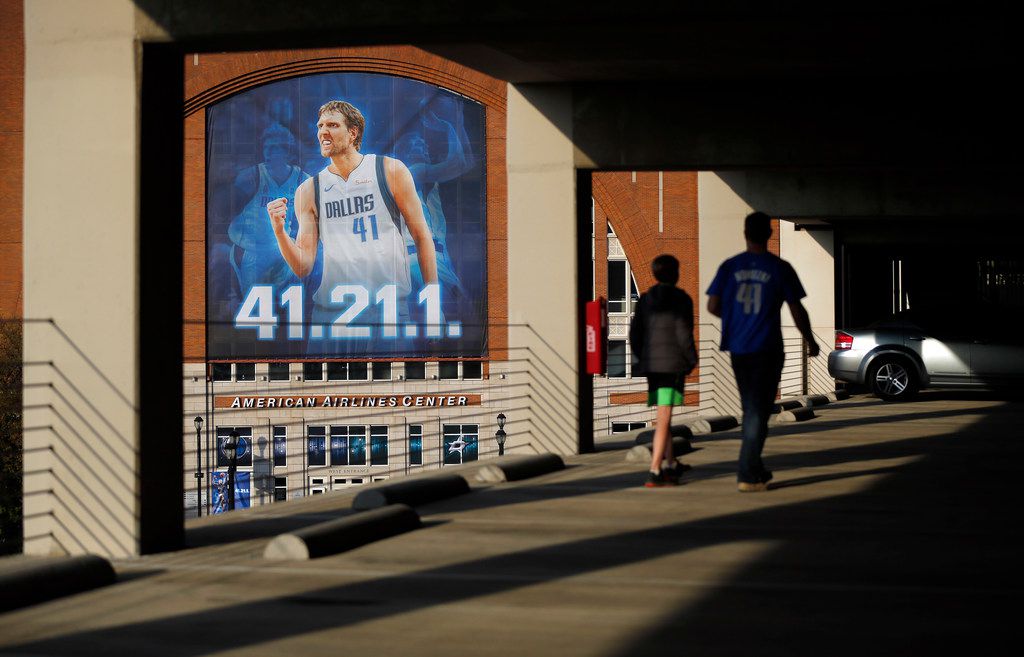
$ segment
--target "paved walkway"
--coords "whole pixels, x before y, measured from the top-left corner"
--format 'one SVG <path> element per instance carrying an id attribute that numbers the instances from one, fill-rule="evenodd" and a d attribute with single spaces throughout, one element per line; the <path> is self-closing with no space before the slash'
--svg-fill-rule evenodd
<path id="1" fill-rule="evenodd" d="M 0 616 L 0 654 L 123 655 L 573 655 L 912 655 L 959 650 L 966 654 L 1000 654 L 1017 634 L 1009 615 L 1022 603 L 1020 511 L 1024 402 L 933 392 L 912 403 L 887 404 L 862 396 L 817 409 L 815 420 L 773 428 L 765 454 L 778 486 L 765 494 L 738 494 L 733 474 L 739 439 L 735 431 L 696 438 L 685 485 L 672 489 L 643 489 L 643 466 L 625 462 L 622 450 L 569 458 L 572 468 L 534 480 L 475 489 L 471 495 L 420 508 L 427 527 L 337 556 L 302 563 L 264 562 L 259 556 L 270 535 L 284 527 L 336 515 L 351 499 L 344 493 L 266 508 L 232 523 L 237 542 L 223 543 L 224 518 L 203 519 L 188 526 L 194 549 L 115 564 L 122 581 L 114 586 Z"/>

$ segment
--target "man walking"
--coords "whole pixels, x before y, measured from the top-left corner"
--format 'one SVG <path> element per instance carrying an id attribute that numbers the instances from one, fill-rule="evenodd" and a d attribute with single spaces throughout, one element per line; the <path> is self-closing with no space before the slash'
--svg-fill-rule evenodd
<path id="1" fill-rule="evenodd" d="M 707 291 L 709 312 L 722 319 L 721 350 L 729 352 L 740 395 L 743 414 L 742 435 L 738 472 L 738 490 L 742 492 L 766 491 L 773 474 L 764 467 L 761 454 L 767 434 L 767 426 L 780 380 L 784 357 L 780 315 L 783 302 L 788 305 L 796 325 L 807 344 L 809 356 L 818 356 L 819 348 L 813 337 L 807 312 L 800 301 L 806 294 L 795 271 L 789 263 L 768 252 L 767 243 L 772 231 L 770 217 L 761 211 L 746 216 L 744 227 L 747 250 L 723 262 Z"/>

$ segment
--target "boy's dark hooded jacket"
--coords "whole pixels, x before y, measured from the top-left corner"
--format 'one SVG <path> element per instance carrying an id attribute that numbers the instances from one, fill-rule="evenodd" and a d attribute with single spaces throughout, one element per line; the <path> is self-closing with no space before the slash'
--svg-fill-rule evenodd
<path id="1" fill-rule="evenodd" d="M 659 283 L 640 296 L 630 328 L 630 341 L 634 358 L 633 374 L 665 373 L 670 374 L 688 374 L 698 364 L 693 338 L 693 322 L 694 312 L 692 299 L 682 290 L 672 285 Z"/>

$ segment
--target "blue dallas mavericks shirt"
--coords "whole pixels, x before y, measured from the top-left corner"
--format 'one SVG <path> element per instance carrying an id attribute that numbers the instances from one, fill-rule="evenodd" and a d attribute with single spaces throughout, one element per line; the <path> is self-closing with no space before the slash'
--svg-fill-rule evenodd
<path id="1" fill-rule="evenodd" d="M 768 351 L 783 352 L 780 312 L 782 304 L 798 301 L 806 295 L 795 271 L 789 263 L 770 253 L 757 254 L 745 252 L 726 260 L 720 267 L 706 294 L 721 298 L 722 328 L 721 350 L 737 355 Z"/>

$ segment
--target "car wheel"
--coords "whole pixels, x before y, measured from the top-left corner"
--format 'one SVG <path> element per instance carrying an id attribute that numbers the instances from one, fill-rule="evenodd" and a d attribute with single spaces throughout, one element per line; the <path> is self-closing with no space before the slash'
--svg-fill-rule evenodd
<path id="1" fill-rule="evenodd" d="M 869 382 L 872 392 L 880 398 L 887 401 L 897 401 L 904 400 L 914 395 L 917 390 L 917 380 L 914 372 L 905 360 L 894 358 L 884 358 L 872 367 Z"/>

